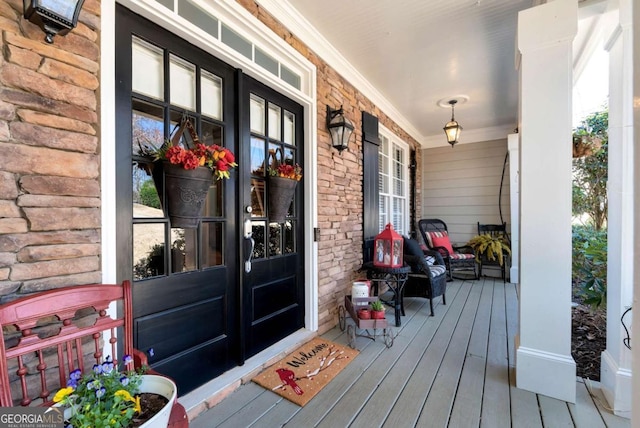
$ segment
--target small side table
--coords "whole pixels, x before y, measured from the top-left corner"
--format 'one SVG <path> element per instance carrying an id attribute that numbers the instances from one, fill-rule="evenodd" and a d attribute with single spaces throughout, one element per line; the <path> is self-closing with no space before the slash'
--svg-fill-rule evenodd
<path id="1" fill-rule="evenodd" d="M 379 283 L 383 282 L 387 284 L 389 288 L 394 294 L 394 303 L 393 301 L 395 319 L 395 323 L 397 327 L 401 326 L 401 321 L 400 316 L 404 314 L 402 306 L 402 299 L 403 289 L 411 269 L 409 266 L 404 266 L 395 268 L 391 268 L 376 266 L 371 261 L 363 264 L 362 269 L 367 271 L 367 278 L 373 281 L 374 295 L 378 296 Z"/>

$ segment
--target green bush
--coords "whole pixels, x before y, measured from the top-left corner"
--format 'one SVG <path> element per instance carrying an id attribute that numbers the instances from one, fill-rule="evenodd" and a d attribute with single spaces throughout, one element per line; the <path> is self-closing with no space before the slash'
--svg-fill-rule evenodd
<path id="1" fill-rule="evenodd" d="M 572 229 L 573 241 L 572 279 L 578 290 L 579 296 L 584 303 L 597 307 L 606 303 L 607 256 L 607 233 L 606 229 L 598 230 L 592 226 L 574 225 Z"/>
<path id="2" fill-rule="evenodd" d="M 142 183 L 140 190 L 140 200 L 141 204 L 154 208 L 161 208 L 160 201 L 157 191 L 154 184 L 153 180 L 149 179 Z"/>

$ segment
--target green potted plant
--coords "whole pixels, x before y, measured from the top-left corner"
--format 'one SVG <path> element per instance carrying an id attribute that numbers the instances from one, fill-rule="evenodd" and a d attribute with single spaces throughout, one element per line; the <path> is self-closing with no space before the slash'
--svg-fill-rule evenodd
<path id="1" fill-rule="evenodd" d="M 370 304 L 371 308 L 372 314 L 371 312 L 372 319 L 385 319 L 385 309 L 383 304 L 381 300 L 377 300 L 373 302 Z"/>
<path id="2" fill-rule="evenodd" d="M 482 235 L 477 235 L 470 240 L 466 245 L 472 247 L 476 256 L 476 260 L 479 264 L 482 260 L 497 261 L 501 267 L 504 263 L 504 258 L 505 254 L 511 255 L 510 248 L 504 236 L 492 236 L 488 234 L 480 234 Z"/>

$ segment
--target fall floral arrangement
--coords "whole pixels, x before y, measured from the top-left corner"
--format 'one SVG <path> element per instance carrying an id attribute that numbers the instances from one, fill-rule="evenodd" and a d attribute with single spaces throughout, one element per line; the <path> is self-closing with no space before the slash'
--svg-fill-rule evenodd
<path id="1" fill-rule="evenodd" d="M 302 168 L 297 164 L 293 165 L 289 164 L 280 164 L 276 167 L 269 167 L 269 174 L 270 176 L 286 178 L 298 181 L 300 181 L 302 177 Z"/>
<path id="2" fill-rule="evenodd" d="M 174 145 L 171 141 L 167 141 L 155 154 L 156 160 L 166 160 L 175 165 L 181 165 L 185 170 L 195 169 L 201 166 L 206 167 L 213 171 L 216 179 L 230 178 L 229 170 L 237 165 L 234 154 L 228 149 L 215 144 L 209 146 L 198 142 L 191 148 L 186 148 L 181 145 Z"/>
<path id="3" fill-rule="evenodd" d="M 71 409 L 71 416 L 66 427 L 119 428 L 127 427 L 136 413 L 140 413 L 140 398 L 137 394 L 141 379 L 141 373 L 129 370 L 123 372 L 119 372 L 113 361 L 108 356 L 103 363 L 94 365 L 91 373 L 83 375 L 79 369 L 72 371 L 67 382 L 67 387 L 61 389 L 55 394 L 53 401 Z M 123 362 L 126 367 L 131 367 L 133 359 L 128 355 L 124 355 Z"/>

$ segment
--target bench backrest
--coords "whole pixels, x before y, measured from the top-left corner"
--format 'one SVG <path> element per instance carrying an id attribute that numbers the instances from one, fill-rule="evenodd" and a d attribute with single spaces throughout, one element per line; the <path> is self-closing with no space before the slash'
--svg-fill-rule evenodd
<path id="1" fill-rule="evenodd" d="M 0 306 L 0 321 L 3 331 L 4 340 L 0 341 L 0 406 L 9 406 L 47 403 L 58 389 L 65 386 L 70 372 L 76 369 L 91 370 L 93 365 L 102 363 L 105 357 L 112 357 L 116 363 L 118 340 L 123 346 L 123 353 L 132 355 L 132 328 L 131 285 L 128 280 L 120 284 L 104 284 L 73 286 L 50 290 L 21 298 Z M 123 305 L 117 312 L 123 316 L 112 317 L 106 312 L 112 301 Z M 103 344 L 109 344 L 110 355 L 104 355 Z"/>

